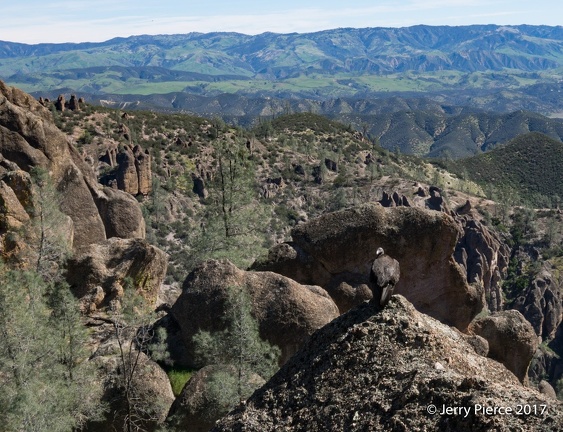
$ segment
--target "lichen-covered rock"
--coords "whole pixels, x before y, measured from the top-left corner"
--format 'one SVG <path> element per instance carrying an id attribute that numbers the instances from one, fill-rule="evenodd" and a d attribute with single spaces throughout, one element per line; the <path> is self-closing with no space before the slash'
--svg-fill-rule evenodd
<path id="1" fill-rule="evenodd" d="M 515 310 L 508 310 L 494 313 L 488 316 L 477 318 L 471 323 L 470 330 L 474 333 L 486 339 L 489 345 L 489 351 L 488 356 L 500 362 L 516 375 L 521 382 L 528 383 L 528 368 L 539 344 L 538 338 L 529 322 L 523 317 L 521 313 Z"/>
<path id="2" fill-rule="evenodd" d="M 399 207 L 385 208 L 376 204 L 369 204 L 328 214 L 299 225 L 292 232 L 293 241 L 274 247 L 266 260 L 258 261 L 251 267 L 256 270 L 269 270 L 285 275 L 301 283 L 319 285 L 329 290 L 343 311 L 350 307 L 338 297 L 355 298 L 358 304 L 366 300 L 363 288 L 369 283 L 369 272 L 378 247 L 383 247 L 387 254 L 399 261 L 401 268 L 401 277 L 394 291 L 407 297 L 419 310 L 464 331 L 473 318 L 484 306 L 484 293 L 481 287 L 468 284 L 463 270 L 455 261 L 453 253 L 461 232 L 455 220 L 447 214 L 413 207 Z M 342 285 L 344 292 L 335 294 L 332 287 L 338 287 L 344 279 L 348 285 Z M 350 296 L 350 287 L 355 287 L 359 293 Z"/>
<path id="3" fill-rule="evenodd" d="M 319 287 L 302 285 L 289 278 L 270 272 L 256 272 L 240 270 L 230 262 L 210 260 L 202 263 L 193 270 L 184 282 L 181 295 L 171 309 L 171 313 L 181 329 L 182 337 L 187 349 L 188 357 L 185 362 L 193 361 L 193 348 L 192 337 L 200 330 L 215 331 L 222 330 L 225 325 L 223 317 L 230 287 L 240 287 L 246 290 L 251 300 L 251 313 L 258 323 L 261 338 L 281 348 L 281 363 L 285 362 L 298 348 L 304 344 L 313 332 L 338 316 L 338 309 L 326 291 Z"/>
<path id="4" fill-rule="evenodd" d="M 416 310 L 404 297 L 395 295 L 383 311 L 365 304 L 339 317 L 315 333 L 306 345 L 283 366 L 280 371 L 246 401 L 218 422 L 212 432 L 325 431 L 329 430 L 372 431 L 452 431 L 461 432 L 494 430 L 506 432 L 516 430 L 555 431 L 563 424 L 563 404 L 525 387 L 500 363 L 476 354 L 459 332 Z M 486 415 L 481 407 L 517 407 L 523 403 L 536 408 L 538 415 Z M 463 412 L 444 414 L 443 408 L 465 408 Z"/>

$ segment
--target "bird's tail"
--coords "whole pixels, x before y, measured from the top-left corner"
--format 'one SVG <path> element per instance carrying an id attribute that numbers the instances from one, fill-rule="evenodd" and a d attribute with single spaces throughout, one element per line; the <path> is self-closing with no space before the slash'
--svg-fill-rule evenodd
<path id="1" fill-rule="evenodd" d="M 382 292 L 380 300 L 380 305 L 383 306 L 387 303 L 389 295 L 390 295 L 390 285 L 387 285 L 382 288 Z"/>

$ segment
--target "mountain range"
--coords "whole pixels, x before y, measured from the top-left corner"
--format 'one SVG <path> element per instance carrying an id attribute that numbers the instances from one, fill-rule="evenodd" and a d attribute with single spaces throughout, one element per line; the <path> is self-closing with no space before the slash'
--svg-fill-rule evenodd
<path id="1" fill-rule="evenodd" d="M 94 93 L 147 94 L 180 91 L 210 95 L 224 92 L 250 94 L 272 93 L 280 95 L 295 94 L 312 98 L 368 94 L 376 92 L 427 92 L 460 89 L 519 88 L 543 82 L 556 83 L 563 64 L 563 27 L 478 25 L 454 27 L 421 25 L 407 28 L 344 28 L 304 34 L 280 34 L 268 33 L 252 36 L 236 33 L 193 33 L 182 35 L 135 36 L 96 43 L 30 45 L 0 41 L 0 77 L 29 91 L 54 89 L 67 87 L 76 91 Z"/>
<path id="2" fill-rule="evenodd" d="M 236 33 L 193 33 L 181 35 L 134 36 L 97 43 L 36 44 L 32 45 L 0 41 L 0 78 L 38 97 L 56 98 L 60 94 L 77 93 L 93 104 L 120 108 L 186 112 L 209 117 L 220 117 L 229 122 L 249 126 L 261 119 L 292 112 L 314 112 L 348 123 L 378 138 L 383 147 L 426 156 L 456 158 L 481 153 L 522 133 L 538 131 L 560 140 L 563 135 L 563 122 L 552 117 L 562 117 L 563 27 L 478 25 L 457 27 L 420 25 L 406 28 L 344 28 L 304 34 L 282 34 L 266 33 L 252 36 Z"/>

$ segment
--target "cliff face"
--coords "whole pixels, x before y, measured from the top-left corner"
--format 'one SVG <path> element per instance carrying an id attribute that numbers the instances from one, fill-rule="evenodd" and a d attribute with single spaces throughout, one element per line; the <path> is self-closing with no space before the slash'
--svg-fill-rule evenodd
<path id="1" fill-rule="evenodd" d="M 92 312 L 101 307 L 107 306 L 123 294 L 122 284 L 125 278 L 131 278 L 136 289 L 153 302 L 166 273 L 167 259 L 164 252 L 142 240 L 145 236 L 145 224 L 139 203 L 128 193 L 100 185 L 91 167 L 85 162 L 68 136 L 57 128 L 50 111 L 29 95 L 17 89 L 9 87 L 0 81 L 0 254 L 7 256 L 29 246 L 14 233 L 35 217 L 33 206 L 36 190 L 29 173 L 34 168 L 40 168 L 46 171 L 57 193 L 58 207 L 68 219 L 54 222 L 64 227 L 66 246 L 75 253 L 66 275 L 75 293 L 80 299 L 85 312 Z M 145 178 L 138 181 L 138 191 L 141 187 L 145 192 L 151 178 Z M 150 163 L 149 159 L 138 149 L 143 164 Z"/>
<path id="2" fill-rule="evenodd" d="M 48 171 L 56 189 L 60 192 L 60 210 L 71 218 L 74 232 L 72 247 L 77 250 L 90 244 L 102 241 L 109 237 L 134 238 L 144 238 L 145 231 L 144 222 L 138 203 L 129 195 L 118 191 L 111 191 L 99 185 L 92 169 L 86 164 L 67 136 L 55 126 L 50 111 L 29 95 L 15 88 L 9 87 L 0 81 L 0 153 L 4 162 L 0 165 L 0 173 L 7 174 L 17 169 L 28 172 L 35 167 L 41 167 Z M 116 217 L 109 214 L 110 210 L 115 215 L 128 215 L 128 224 L 124 225 L 116 221 Z"/>
<path id="3" fill-rule="evenodd" d="M 563 404 L 521 385 L 515 376 L 499 363 L 477 354 L 461 333 L 419 312 L 403 296 L 394 296 L 382 312 L 365 303 L 341 316 L 315 333 L 307 344 L 268 382 L 247 401 L 221 420 L 211 431 L 314 431 L 337 430 L 402 431 L 425 430 L 463 431 L 514 430 L 557 431 L 563 423 Z M 491 414 L 495 408 L 511 409 L 503 414 Z"/>

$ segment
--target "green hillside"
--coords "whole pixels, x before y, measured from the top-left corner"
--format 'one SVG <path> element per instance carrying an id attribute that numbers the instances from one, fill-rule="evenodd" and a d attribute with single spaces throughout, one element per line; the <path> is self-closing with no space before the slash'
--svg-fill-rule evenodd
<path id="1" fill-rule="evenodd" d="M 547 205 L 563 196 L 563 143 L 540 133 L 529 133 L 515 138 L 507 144 L 480 155 L 451 163 L 451 168 L 458 172 L 465 172 L 470 178 L 483 185 L 484 189 L 513 189 L 526 201 L 538 206 Z"/>

